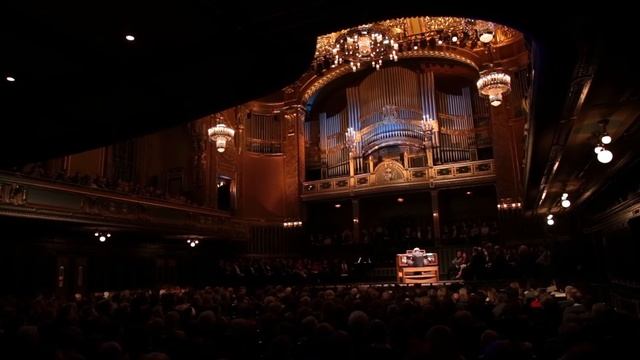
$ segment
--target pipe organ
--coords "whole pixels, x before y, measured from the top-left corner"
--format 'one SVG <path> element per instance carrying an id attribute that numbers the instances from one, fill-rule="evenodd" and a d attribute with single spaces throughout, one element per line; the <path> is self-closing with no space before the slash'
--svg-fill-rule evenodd
<path id="1" fill-rule="evenodd" d="M 342 100 L 331 103 L 333 109 L 314 108 L 311 121 L 305 123 L 306 166 L 308 170 L 315 169 L 320 178 L 344 177 L 350 175 L 350 151 L 353 158 L 353 169 L 355 175 L 374 171 L 369 167 L 378 163 L 381 158 L 395 159 L 406 167 L 418 165 L 425 166 L 427 150 L 432 153 L 434 165 L 463 161 L 476 160 L 476 118 L 489 114 L 487 103 L 479 98 L 471 79 L 457 87 L 446 86 L 447 74 L 435 76 L 429 68 L 416 69 L 399 66 L 392 66 L 373 72 L 356 84 L 337 90 L 336 96 L 343 96 Z M 356 141 L 351 149 L 347 147 L 345 134 L 350 127 L 356 132 Z M 334 109 L 337 103 L 347 105 L 338 110 Z"/>
<path id="2" fill-rule="evenodd" d="M 439 146 L 434 149 L 434 161 L 440 163 L 447 163 L 459 161 L 466 161 L 470 160 L 470 149 L 475 147 L 475 136 L 471 105 L 471 98 L 469 88 L 462 88 L 462 95 L 450 94 L 436 92 L 437 105 L 438 113 L 437 117 L 439 126 Z"/>
<path id="3" fill-rule="evenodd" d="M 270 154 L 282 153 L 282 135 L 283 131 L 281 118 L 276 115 L 266 115 L 253 113 L 245 120 L 246 142 L 246 150 L 252 152 Z"/>

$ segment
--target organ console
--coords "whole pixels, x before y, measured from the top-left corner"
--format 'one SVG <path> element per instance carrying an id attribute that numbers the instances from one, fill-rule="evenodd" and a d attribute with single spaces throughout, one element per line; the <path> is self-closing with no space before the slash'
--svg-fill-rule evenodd
<path id="1" fill-rule="evenodd" d="M 420 249 L 424 262 L 423 266 L 413 266 L 411 259 L 413 256 L 413 250 L 407 250 L 406 254 L 396 254 L 396 268 L 397 280 L 399 283 L 412 284 L 427 284 L 437 282 L 439 281 L 438 257 L 436 253 L 427 252 Z"/>

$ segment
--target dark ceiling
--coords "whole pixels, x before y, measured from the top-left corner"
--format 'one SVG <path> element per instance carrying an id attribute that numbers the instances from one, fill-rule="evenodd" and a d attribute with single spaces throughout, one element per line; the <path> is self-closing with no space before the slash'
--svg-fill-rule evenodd
<path id="1" fill-rule="evenodd" d="M 624 61 L 631 62 L 624 49 L 631 44 L 618 36 L 632 29 L 632 14 L 613 17 L 569 16 L 542 9 L 537 14 L 520 10 L 514 15 L 499 14 L 479 4 L 462 6 L 458 3 L 404 2 L 382 6 L 316 0 L 273 4 L 266 2 L 225 2 L 224 6 L 213 0 L 185 1 L 94 1 L 76 2 L 11 0 L 0 3 L 0 74 L 1 166 L 11 166 L 92 148 L 179 124 L 270 93 L 291 83 L 307 69 L 313 55 L 316 36 L 354 25 L 402 16 L 433 15 L 461 16 L 487 19 L 517 28 L 532 42 L 535 74 L 534 104 L 535 138 L 528 184 L 533 188 L 527 195 L 533 198 L 545 168 L 556 123 L 561 116 L 576 64 L 585 56 L 594 61 L 618 45 L 617 54 Z M 612 81 L 624 80 L 621 85 L 638 88 L 638 84 L 613 76 Z M 131 43 L 123 40 L 126 33 L 133 33 L 137 39 Z M 608 61 L 609 71 L 616 72 L 616 64 Z M 6 76 L 15 76 L 16 82 L 5 82 Z M 600 86 L 616 87 L 615 83 Z"/>

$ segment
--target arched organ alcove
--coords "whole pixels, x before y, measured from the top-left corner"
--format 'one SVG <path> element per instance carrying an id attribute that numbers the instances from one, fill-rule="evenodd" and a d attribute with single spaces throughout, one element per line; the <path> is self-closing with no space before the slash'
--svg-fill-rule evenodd
<path id="1" fill-rule="evenodd" d="M 477 148 L 490 149 L 491 143 L 489 125 L 489 105 L 485 99 L 479 97 L 475 84 L 478 71 L 467 65 L 452 62 L 423 60 L 402 64 L 396 64 L 362 74 L 358 73 L 341 79 L 337 83 L 322 90 L 314 100 L 308 119 L 305 123 L 305 136 L 307 180 L 327 179 L 374 172 L 379 164 L 386 161 L 396 161 L 406 169 L 436 166 L 451 163 L 479 160 Z M 352 128 L 353 139 L 349 139 L 347 133 Z M 482 155 L 480 160 L 487 159 L 491 156 Z M 489 149 L 481 154 L 491 154 Z"/>

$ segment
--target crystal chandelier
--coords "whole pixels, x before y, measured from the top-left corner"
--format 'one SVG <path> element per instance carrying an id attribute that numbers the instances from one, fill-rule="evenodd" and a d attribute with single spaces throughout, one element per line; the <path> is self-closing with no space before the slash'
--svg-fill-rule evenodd
<path id="1" fill-rule="evenodd" d="M 363 63 L 370 63 L 377 71 L 382 64 L 383 59 L 387 58 L 390 60 L 397 61 L 398 44 L 381 28 L 370 25 L 366 25 L 348 30 L 337 38 L 333 49 L 334 63 L 336 66 L 345 62 L 349 64 L 354 72 L 358 70 Z"/>
<path id="2" fill-rule="evenodd" d="M 477 82 L 477 87 L 481 94 L 489 97 L 490 104 L 493 106 L 498 106 L 502 103 L 503 95 L 511 90 L 511 81 L 510 76 L 503 72 L 498 70 L 488 70 L 490 71 L 485 71 L 480 74 L 480 78 Z"/>
<path id="3" fill-rule="evenodd" d="M 216 146 L 218 152 L 222 153 L 225 151 L 227 143 L 233 139 L 235 132 L 231 127 L 229 127 L 222 122 L 222 116 L 217 117 L 218 124 L 215 126 L 208 129 L 208 136 L 211 141 L 215 142 Z"/>

